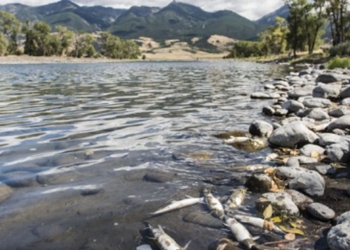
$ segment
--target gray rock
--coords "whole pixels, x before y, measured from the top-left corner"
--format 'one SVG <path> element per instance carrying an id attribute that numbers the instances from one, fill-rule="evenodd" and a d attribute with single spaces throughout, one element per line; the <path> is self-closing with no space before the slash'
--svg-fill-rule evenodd
<path id="1" fill-rule="evenodd" d="M 299 117 L 290 117 L 283 119 L 281 122 L 282 126 L 288 125 L 290 123 L 298 121 L 301 121 L 301 118 Z"/>
<path id="2" fill-rule="evenodd" d="M 326 73 L 319 75 L 316 80 L 317 84 L 319 82 L 328 84 L 329 83 L 342 82 L 340 81 L 349 79 L 349 76 L 343 74 L 329 73 Z"/>
<path id="3" fill-rule="evenodd" d="M 313 91 L 314 87 L 315 86 L 307 86 L 309 87 L 301 88 L 296 88 L 288 92 L 288 94 L 289 98 L 296 99 L 300 98 L 301 97 L 308 96 L 312 96 Z"/>
<path id="4" fill-rule="evenodd" d="M 306 170 L 303 174 L 289 182 L 288 186 L 292 189 L 300 190 L 312 196 L 321 196 L 324 194 L 325 186 L 325 182 L 323 178 L 318 172 L 310 170 Z"/>
<path id="5" fill-rule="evenodd" d="M 327 241 L 328 245 L 331 250 L 349 250 L 350 248 L 350 221 L 345 222 L 337 225 L 331 228 L 327 236 Z"/>
<path id="6" fill-rule="evenodd" d="M 311 109 L 307 115 L 307 117 L 313 119 L 317 121 L 321 121 L 327 119 L 329 119 L 329 115 L 321 108 L 313 108 L 315 109 Z"/>
<path id="7" fill-rule="evenodd" d="M 289 194 L 291 196 L 292 200 L 297 206 L 300 210 L 306 210 L 309 204 L 313 203 L 314 201 L 310 198 L 303 194 L 295 190 L 290 189 L 286 189 L 285 192 Z"/>
<path id="8" fill-rule="evenodd" d="M 340 143 L 345 141 L 341 136 L 331 133 L 321 133 L 319 136 L 319 145 L 323 147 L 325 147 L 329 145 Z"/>
<path id="9" fill-rule="evenodd" d="M 293 179 L 298 177 L 306 172 L 306 170 L 305 168 L 297 167 L 280 167 L 276 168 L 276 173 L 275 173 L 278 178 L 283 179 Z"/>
<path id="10" fill-rule="evenodd" d="M 32 174 L 28 172 L 22 171 L 17 171 L 15 172 L 11 172 L 3 176 L 1 176 L 2 178 L 2 182 L 7 185 L 14 188 L 26 187 L 30 187 L 34 185 L 35 184 L 37 184 L 35 175 Z"/>
<path id="11" fill-rule="evenodd" d="M 306 156 L 311 157 L 313 152 L 315 152 L 319 154 L 320 155 L 324 154 L 325 150 L 324 148 L 317 145 L 312 144 L 308 144 L 304 146 L 300 149 L 300 151 L 301 153 Z"/>
<path id="12" fill-rule="evenodd" d="M 350 106 L 350 98 L 346 98 L 341 101 L 341 105 L 346 106 Z"/>
<path id="13" fill-rule="evenodd" d="M 301 122 L 293 122 L 291 123 L 286 125 L 282 127 L 275 130 L 272 134 L 269 139 L 269 143 L 275 146 L 294 148 L 298 145 L 301 145 L 309 143 L 314 143 L 318 138 L 318 137 L 315 133 L 310 130 Z"/>
<path id="14" fill-rule="evenodd" d="M 281 80 L 278 80 L 273 83 L 274 86 L 279 85 L 289 88 L 287 87 L 290 87 L 289 83 L 285 81 Z"/>
<path id="15" fill-rule="evenodd" d="M 350 222 L 350 211 L 346 212 L 340 215 L 337 219 L 337 224 L 339 224 L 343 223 L 347 221 Z"/>
<path id="16" fill-rule="evenodd" d="M 268 116 L 273 116 L 275 112 L 275 109 L 270 106 L 264 106 L 262 110 L 263 113 Z"/>
<path id="17" fill-rule="evenodd" d="M 305 107 L 310 108 L 325 108 L 331 105 L 331 101 L 327 99 L 319 98 L 307 98 L 309 99 L 305 99 L 303 103 Z"/>
<path id="18" fill-rule="evenodd" d="M 299 77 L 306 76 L 304 75 L 309 75 L 311 72 L 308 70 L 303 70 L 299 72 Z"/>
<path id="19" fill-rule="evenodd" d="M 265 89 L 269 89 L 274 90 L 275 88 L 276 87 L 270 84 L 266 84 L 264 87 Z"/>
<path id="20" fill-rule="evenodd" d="M 318 171 L 320 174 L 325 175 L 332 175 L 336 173 L 335 169 L 332 166 L 328 165 L 319 165 L 321 166 L 317 166 L 315 167 L 316 171 Z"/>
<path id="21" fill-rule="evenodd" d="M 345 98 L 349 98 L 350 96 L 350 87 L 345 88 L 340 94 L 340 96 L 343 100 Z"/>
<path id="22" fill-rule="evenodd" d="M 200 211 L 193 211 L 183 217 L 183 220 L 186 222 L 192 223 L 206 227 L 208 227 L 212 228 L 219 229 L 223 228 L 223 225 L 222 220 L 219 219 L 215 217 L 208 213 L 204 213 Z"/>
<path id="23" fill-rule="evenodd" d="M 320 203 L 315 203 L 317 202 L 310 204 L 308 207 L 308 212 L 313 216 L 321 220 L 330 220 L 334 218 L 335 217 L 335 213 L 333 210 L 326 206 Z"/>
<path id="24" fill-rule="evenodd" d="M 300 164 L 311 164 L 316 163 L 319 161 L 315 158 L 304 156 L 298 156 L 295 158 L 297 158 Z"/>
<path id="25" fill-rule="evenodd" d="M 261 92 L 254 92 L 256 93 L 252 93 L 250 97 L 253 99 L 272 99 L 269 94 Z"/>
<path id="26" fill-rule="evenodd" d="M 250 190 L 248 191 L 257 192 L 268 192 L 270 191 L 272 187 L 273 181 L 270 177 L 265 174 L 255 174 L 248 178 L 248 179 L 245 184 L 245 186 Z"/>
<path id="27" fill-rule="evenodd" d="M 282 104 L 282 107 L 290 112 L 296 112 L 300 110 L 300 109 L 304 109 L 304 105 L 301 103 L 297 101 L 293 100 L 290 100 L 286 101 L 286 102 Z"/>
<path id="28" fill-rule="evenodd" d="M 284 109 L 277 109 L 275 113 L 273 114 L 276 116 L 284 116 L 288 114 L 288 110 Z"/>
<path id="29" fill-rule="evenodd" d="M 278 193 L 266 193 L 262 195 L 262 197 L 270 201 L 272 206 L 274 207 L 274 209 L 280 212 L 284 212 L 288 214 L 289 215 L 299 215 L 299 210 L 295 203 L 292 200 L 292 196 L 285 192 L 280 192 Z"/>
<path id="30" fill-rule="evenodd" d="M 326 147 L 326 153 L 328 158 L 333 162 L 340 162 L 347 163 L 350 158 L 349 155 L 349 144 L 347 143 L 339 143 L 335 144 L 332 144 Z"/>
<path id="31" fill-rule="evenodd" d="M 339 108 L 332 110 L 328 112 L 330 116 L 338 118 L 346 115 L 350 115 L 350 109 L 348 107 L 344 106 L 340 106 Z"/>
<path id="32" fill-rule="evenodd" d="M 341 85 L 335 84 L 319 84 L 318 86 L 314 88 L 312 95 L 316 98 L 337 98 L 340 94 L 341 89 Z"/>
<path id="33" fill-rule="evenodd" d="M 299 167 L 300 165 L 299 161 L 297 157 L 292 156 L 292 157 L 289 158 L 286 164 L 286 166 L 293 167 Z"/>
<path id="34" fill-rule="evenodd" d="M 334 121 L 328 126 L 327 131 L 331 131 L 335 129 L 349 129 L 350 127 L 350 115 L 347 115 L 343 116 Z"/>
<path id="35" fill-rule="evenodd" d="M 175 174 L 173 173 L 157 171 L 150 171 L 145 175 L 143 179 L 146 181 L 150 182 L 161 183 L 169 182 L 173 180 L 175 176 Z"/>
<path id="36" fill-rule="evenodd" d="M 13 191 L 11 188 L 4 184 L 0 182 L 0 203 L 4 201 L 12 195 Z"/>
<path id="37" fill-rule="evenodd" d="M 260 120 L 256 120 L 250 125 L 249 129 L 249 133 L 254 136 L 265 137 L 269 137 L 272 133 L 274 129 L 273 126 L 269 123 L 265 121 Z"/>
<path id="38" fill-rule="evenodd" d="M 278 99 L 282 96 L 280 94 L 275 92 L 276 93 L 270 93 L 269 95 L 271 99 Z"/>

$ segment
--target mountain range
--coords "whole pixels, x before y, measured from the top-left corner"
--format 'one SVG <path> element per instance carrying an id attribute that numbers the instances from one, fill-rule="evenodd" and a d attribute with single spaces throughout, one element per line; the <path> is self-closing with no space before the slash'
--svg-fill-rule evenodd
<path id="1" fill-rule="evenodd" d="M 221 35 L 240 40 L 251 40 L 257 37 L 257 34 L 266 28 L 266 25 L 273 24 L 274 16 L 285 14 L 286 7 L 284 7 L 254 22 L 234 12 L 226 10 L 214 12 L 207 12 L 196 6 L 174 1 L 163 8 L 143 6 L 134 6 L 129 9 L 117 9 L 109 7 L 97 6 L 80 6 L 69 0 L 62 0 L 55 3 L 39 6 L 31 6 L 20 4 L 12 4 L 0 5 L 0 10 L 4 10 L 13 14 L 22 21 L 45 21 L 53 27 L 57 25 L 61 25 L 69 27 L 70 29 L 89 32 L 106 30 L 123 38 L 137 38 L 142 36 L 149 37 L 159 41 L 163 41 L 167 39 L 177 39 L 190 41 L 194 37 L 209 37 L 214 34 Z"/>

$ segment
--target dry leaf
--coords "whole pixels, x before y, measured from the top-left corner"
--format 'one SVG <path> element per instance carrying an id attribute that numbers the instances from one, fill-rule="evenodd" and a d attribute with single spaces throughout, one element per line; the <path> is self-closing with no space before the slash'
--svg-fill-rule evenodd
<path id="1" fill-rule="evenodd" d="M 270 219 L 273 223 L 281 223 L 282 222 L 282 218 L 278 216 L 274 217 Z"/>
<path id="2" fill-rule="evenodd" d="M 317 152 L 313 151 L 312 153 L 311 151 L 311 157 L 314 158 L 318 159 L 320 156 L 321 155 Z"/>
<path id="3" fill-rule="evenodd" d="M 288 228 L 282 225 L 279 225 L 279 228 L 285 232 L 290 233 L 297 234 L 303 236 L 305 236 L 305 233 L 301 230 L 297 228 L 288 229 Z"/>
<path id="4" fill-rule="evenodd" d="M 276 183 L 272 183 L 272 185 L 270 189 L 271 192 L 277 193 L 281 191 L 281 190 Z"/>
<path id="5" fill-rule="evenodd" d="M 265 220 L 264 222 L 263 229 L 270 231 L 273 231 L 275 227 L 275 224 L 274 226 L 273 222 Z"/>
<path id="6" fill-rule="evenodd" d="M 287 233 L 289 234 L 285 234 L 284 237 L 286 240 L 293 241 L 296 239 L 296 235 L 292 233 Z"/>
<path id="7" fill-rule="evenodd" d="M 263 213 L 264 220 L 265 219 L 270 219 L 272 217 L 273 213 L 273 208 L 271 204 L 267 206 Z"/>
<path id="8" fill-rule="evenodd" d="M 270 175 L 268 176 L 274 175 L 274 174 L 276 170 L 276 168 L 270 167 L 266 169 L 264 170 L 266 171 L 264 171 L 266 175 Z"/>

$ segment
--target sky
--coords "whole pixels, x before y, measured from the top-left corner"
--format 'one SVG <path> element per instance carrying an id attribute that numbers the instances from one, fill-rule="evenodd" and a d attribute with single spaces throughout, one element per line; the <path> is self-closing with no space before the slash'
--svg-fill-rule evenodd
<path id="1" fill-rule="evenodd" d="M 218 10 L 230 10 L 235 12 L 251 20 L 255 20 L 269 13 L 274 11 L 283 5 L 283 0 L 209 0 L 179 0 L 179 2 L 183 2 L 195 5 L 200 7 L 205 10 L 210 12 Z M 117 8 L 128 8 L 132 6 L 138 6 L 143 5 L 159 7 L 163 7 L 169 4 L 172 0 L 154 0 L 150 1 L 134 0 L 70 0 L 80 5 L 86 5 L 91 6 L 96 5 L 100 5 Z M 43 5 L 59 1 L 60 0 L 0 0 L 0 4 L 3 5 L 9 3 L 20 3 L 33 6 Z"/>

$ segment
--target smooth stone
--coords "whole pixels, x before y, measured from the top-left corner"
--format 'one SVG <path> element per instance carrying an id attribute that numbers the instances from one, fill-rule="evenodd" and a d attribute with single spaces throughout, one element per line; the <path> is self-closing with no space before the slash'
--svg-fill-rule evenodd
<path id="1" fill-rule="evenodd" d="M 331 250 L 349 250 L 350 248 L 350 221 L 345 222 L 337 225 L 331 228 L 327 235 L 327 242 L 330 249 Z"/>
<path id="2" fill-rule="evenodd" d="M 200 211 L 193 211 L 195 212 L 191 212 L 183 217 L 184 222 L 188 222 L 206 227 L 208 227 L 216 229 L 221 229 L 224 227 L 223 224 L 222 220 L 219 219 L 215 217 L 208 213 L 204 213 Z"/>
<path id="3" fill-rule="evenodd" d="M 282 91 L 285 91 L 286 92 L 292 89 L 292 87 L 288 87 L 281 85 L 275 85 L 275 89 Z"/>
<path id="4" fill-rule="evenodd" d="M 323 147 L 325 147 L 334 144 L 340 143 L 345 140 L 340 136 L 332 133 L 321 133 L 319 136 L 319 145 Z"/>
<path id="5" fill-rule="evenodd" d="M 297 206 L 300 210 L 307 210 L 305 209 L 309 206 L 308 205 L 314 202 L 313 199 L 312 199 L 305 195 L 295 190 L 290 189 L 286 189 L 285 192 L 289 194 L 291 196 L 292 200 Z"/>
<path id="6" fill-rule="evenodd" d="M 327 127 L 327 131 L 331 131 L 335 129 L 349 129 L 350 127 L 350 115 L 347 115 L 343 116 L 334 121 Z"/>
<path id="7" fill-rule="evenodd" d="M 298 158 L 294 156 L 293 156 L 289 158 L 286 164 L 286 166 L 293 167 L 299 167 L 300 165 Z"/>
<path id="8" fill-rule="evenodd" d="M 269 143 L 275 146 L 283 147 L 294 148 L 297 146 L 315 142 L 318 138 L 318 137 L 315 133 L 310 130 L 301 122 L 296 121 L 298 122 L 293 122 L 275 130 L 272 134 L 269 139 Z"/>
<path id="9" fill-rule="evenodd" d="M 13 190 L 8 186 L 0 182 L 0 203 L 4 201 L 10 197 L 13 194 Z"/>
<path id="10" fill-rule="evenodd" d="M 268 116 L 273 116 L 275 112 L 275 109 L 270 106 L 264 106 L 262 110 L 263 113 Z"/>
<path id="11" fill-rule="evenodd" d="M 288 114 L 288 110 L 284 109 L 277 109 L 275 113 L 273 114 L 276 116 L 284 116 Z"/>
<path id="12" fill-rule="evenodd" d="M 340 96 L 342 99 L 349 98 L 350 98 L 350 87 L 345 88 L 340 94 Z"/>
<path id="13" fill-rule="evenodd" d="M 311 72 L 308 70 L 303 70 L 299 72 L 299 77 L 306 76 L 304 75 L 309 75 Z"/>
<path id="14" fill-rule="evenodd" d="M 343 106 L 341 106 L 336 109 L 329 111 L 328 113 L 330 116 L 338 118 L 346 115 L 350 115 L 350 111 L 349 107 Z"/>
<path id="15" fill-rule="evenodd" d="M 270 177 L 265 174 L 255 174 L 251 176 L 250 176 L 246 182 L 245 185 L 248 189 L 249 191 L 256 192 L 268 192 L 270 191 L 272 187 L 273 181 Z"/>
<path id="16" fill-rule="evenodd" d="M 274 86 L 279 85 L 289 88 L 290 86 L 288 82 L 286 81 L 278 80 L 280 81 L 275 81 L 273 84 Z"/>
<path id="17" fill-rule="evenodd" d="M 337 98 L 340 94 L 341 89 L 341 85 L 335 84 L 328 84 L 330 85 L 324 84 L 320 84 L 314 88 L 312 95 L 316 98 Z"/>
<path id="18" fill-rule="evenodd" d="M 325 183 L 324 179 L 318 172 L 311 170 L 306 170 L 303 174 L 298 177 L 295 178 L 288 183 L 289 188 L 297 190 L 300 190 L 312 196 L 322 196 L 324 193 L 325 187 Z"/>
<path id="19" fill-rule="evenodd" d="M 282 96 L 278 93 L 270 93 L 269 95 L 271 99 L 278 99 Z"/>
<path id="20" fill-rule="evenodd" d="M 266 84 L 264 87 L 265 89 L 269 89 L 274 90 L 275 88 L 276 87 L 270 84 Z"/>
<path id="21" fill-rule="evenodd" d="M 341 105 L 346 106 L 350 106 L 350 98 L 346 98 L 341 101 Z"/>
<path id="22" fill-rule="evenodd" d="M 252 98 L 250 99 L 277 99 L 281 96 L 277 93 L 272 93 L 270 94 L 262 92 L 254 92 L 256 93 L 252 93 L 250 97 Z"/>
<path id="23" fill-rule="evenodd" d="M 269 123 L 265 121 L 260 120 L 256 120 L 254 121 L 253 121 L 249 128 L 249 133 L 254 136 L 265 137 L 269 137 L 272 133 L 274 129 L 272 125 Z"/>
<path id="24" fill-rule="evenodd" d="M 320 203 L 315 203 L 317 202 L 310 204 L 308 207 L 308 212 L 313 216 L 316 218 L 323 220 L 330 220 L 334 218 L 335 216 L 335 211 L 326 206 Z"/>
<path id="25" fill-rule="evenodd" d="M 304 156 L 298 156 L 295 158 L 297 158 L 300 164 L 311 164 L 316 163 L 319 161 L 315 158 Z"/>
<path id="26" fill-rule="evenodd" d="M 327 119 L 329 119 L 329 115 L 321 108 L 313 108 L 315 109 L 311 109 L 309 113 L 308 112 L 307 117 L 313 119 L 317 121 L 321 121 Z"/>
<path id="27" fill-rule="evenodd" d="M 163 183 L 172 181 L 174 179 L 175 175 L 174 173 L 165 172 L 155 171 L 150 171 L 152 172 L 148 172 L 143 178 L 145 181 L 159 183 Z"/>
<path id="28" fill-rule="evenodd" d="M 266 193 L 262 195 L 262 197 L 268 200 L 274 208 L 280 212 L 284 212 L 288 214 L 289 215 L 299 215 L 299 210 L 296 204 L 292 201 L 292 196 L 287 193 L 283 191 L 282 192 L 276 193 Z"/>
<path id="29" fill-rule="evenodd" d="M 1 176 L 2 182 L 7 185 L 14 188 L 29 187 L 34 186 L 32 185 L 37 184 L 35 175 L 34 175 L 31 173 L 23 171 L 17 171 L 15 172 L 11 172 L 3 176 Z"/>
<path id="30" fill-rule="evenodd" d="M 307 96 L 312 96 L 312 91 L 313 93 L 314 86 L 308 86 L 304 88 L 296 88 L 288 92 L 288 94 L 289 98 L 296 99 Z"/>
<path id="31" fill-rule="evenodd" d="M 319 165 L 321 166 L 317 166 L 315 167 L 316 171 L 318 171 L 320 174 L 325 175 L 332 175 L 336 173 L 335 169 L 332 166 L 328 165 Z"/>
<path id="32" fill-rule="evenodd" d="M 303 105 L 308 108 L 325 108 L 330 106 L 331 105 L 331 101 L 327 99 L 321 98 L 308 98 L 303 101 Z"/>
<path id="33" fill-rule="evenodd" d="M 81 195 L 85 196 L 94 195 L 99 193 L 103 191 L 103 188 L 99 186 L 94 186 L 92 187 L 86 187 L 81 189 L 80 191 Z"/>
<path id="34" fill-rule="evenodd" d="M 343 74 L 331 73 L 324 73 L 320 75 L 319 75 L 316 80 L 317 84 L 319 82 L 327 84 L 330 83 L 341 82 L 343 80 L 348 80 L 349 78 L 349 76 Z"/>
<path id="35" fill-rule="evenodd" d="M 304 105 L 301 103 L 297 101 L 293 100 L 289 100 L 285 102 L 282 105 L 282 107 L 290 112 L 296 112 L 302 109 L 304 109 Z"/>
<path id="36" fill-rule="evenodd" d="M 337 219 L 337 224 L 339 224 L 343 223 L 347 221 L 350 222 L 350 211 L 348 211 L 340 215 Z"/>
<path id="37" fill-rule="evenodd" d="M 306 156 L 311 157 L 314 152 L 318 153 L 320 155 L 324 154 L 325 150 L 324 148 L 317 145 L 312 144 L 308 144 L 304 146 L 300 149 L 300 151 L 301 153 Z"/>
<path id="38" fill-rule="evenodd" d="M 294 122 L 301 121 L 301 118 L 299 117 L 289 117 L 287 118 L 282 120 L 281 123 L 284 127 L 285 126 L 289 124 L 290 123 Z"/>
<path id="39" fill-rule="evenodd" d="M 329 159 L 333 162 L 340 162 L 347 163 L 350 158 L 349 155 L 349 143 L 336 143 L 338 144 L 333 144 L 326 147 L 326 154 Z"/>

